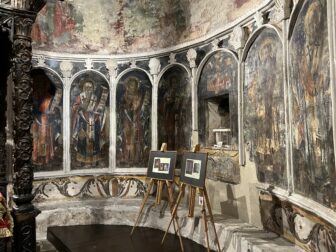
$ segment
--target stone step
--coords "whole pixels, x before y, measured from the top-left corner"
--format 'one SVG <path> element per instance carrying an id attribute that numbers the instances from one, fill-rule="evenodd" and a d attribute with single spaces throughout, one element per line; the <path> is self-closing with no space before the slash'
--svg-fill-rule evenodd
<path id="1" fill-rule="evenodd" d="M 83 225 L 97 224 L 120 225 L 126 225 L 133 226 L 141 204 L 141 199 L 109 199 L 107 200 L 97 200 L 50 202 L 35 205 L 43 212 L 37 218 L 37 238 L 41 244 L 41 252 L 54 251 L 45 244 L 47 231 L 47 227 L 52 226 Z M 303 251 L 303 250 L 275 234 L 228 216 L 220 215 L 215 215 L 214 220 L 222 251 L 235 252 L 260 252 L 264 251 L 277 252 L 285 252 Z M 199 208 L 195 207 L 195 218 L 186 217 L 188 213 L 186 207 L 179 207 L 178 212 L 179 222 L 181 229 L 182 236 L 190 239 L 206 247 L 204 231 L 204 227 Z M 160 206 L 155 206 L 154 201 L 149 200 L 144 208 L 144 212 L 139 226 L 149 227 L 159 229 L 165 231 L 171 218 L 168 205 L 164 200 Z M 215 241 L 215 237 L 213 229 L 209 221 L 209 229 L 210 245 L 211 249 L 216 250 Z M 175 232 L 171 226 L 170 233 Z"/>

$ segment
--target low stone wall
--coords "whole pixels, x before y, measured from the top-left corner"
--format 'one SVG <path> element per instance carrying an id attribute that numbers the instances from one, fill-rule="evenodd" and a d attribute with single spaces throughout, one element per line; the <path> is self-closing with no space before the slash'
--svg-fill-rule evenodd
<path id="1" fill-rule="evenodd" d="M 41 241 L 46 239 L 47 229 L 50 226 L 83 225 L 96 224 L 119 225 L 133 225 L 137 216 L 142 199 L 107 199 L 72 201 L 59 201 L 39 203 L 35 205 L 43 212 L 37 217 L 37 239 Z M 222 215 L 215 215 L 215 224 L 221 247 L 225 251 L 257 251 L 301 251 L 297 247 L 280 238 L 276 234 L 267 232 L 261 229 L 245 223 L 239 220 L 226 217 Z M 139 226 L 149 227 L 165 231 L 171 218 L 168 205 L 166 201 L 162 201 L 157 207 L 152 199 L 147 202 L 144 212 Z M 183 236 L 205 246 L 204 226 L 201 220 L 201 212 L 198 206 L 195 209 L 195 217 L 191 218 L 187 217 L 187 210 L 183 205 L 178 211 L 179 220 L 182 236 Z M 212 249 L 216 250 L 213 228 L 209 224 L 210 245 Z M 172 226 L 169 232 L 173 232 Z"/>

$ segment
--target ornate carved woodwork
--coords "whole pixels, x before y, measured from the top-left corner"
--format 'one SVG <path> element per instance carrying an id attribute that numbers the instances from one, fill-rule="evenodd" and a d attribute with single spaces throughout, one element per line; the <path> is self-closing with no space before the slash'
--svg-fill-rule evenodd
<path id="1" fill-rule="evenodd" d="M 13 199 L 15 203 L 13 214 L 15 226 L 14 231 L 14 251 L 36 251 L 36 230 L 35 217 L 39 214 L 39 210 L 35 209 L 31 202 L 34 197 L 32 193 L 33 173 L 33 167 L 31 163 L 32 147 L 32 137 L 30 132 L 30 128 L 32 123 L 32 79 L 30 75 L 32 64 L 31 29 L 37 13 L 45 4 L 44 0 L 20 0 L 0 4 L 0 25 L 3 31 L 7 31 L 11 42 L 5 52 L 11 52 L 12 62 L 5 62 L 7 69 L 12 68 L 12 76 L 14 88 L 13 105 L 14 114 L 13 131 L 15 148 L 14 155 L 14 167 L 13 186 L 14 194 Z M 0 115 L 0 175 L 4 175 L 6 170 L 5 165 L 5 150 L 6 132 L 5 134 L 6 120 L 5 116 L 6 110 L 6 105 L 5 101 L 7 80 L 7 75 L 4 71 L 0 81 L 0 103 L 1 108 Z M 2 185 L 0 180 L 0 190 Z M 4 183 L 5 188 L 7 183 Z"/>
<path id="2" fill-rule="evenodd" d="M 14 246 L 16 251 L 36 251 L 36 243 L 35 218 L 39 212 L 31 203 L 33 197 L 32 193 L 33 171 L 33 167 L 31 163 L 32 147 L 32 137 L 30 131 L 30 127 L 32 123 L 32 80 L 30 73 L 32 65 L 31 58 L 32 51 L 30 34 L 35 15 L 28 14 L 14 17 L 14 32 L 12 53 L 13 59 L 13 69 L 14 95 L 13 103 L 14 117 L 14 141 L 15 145 L 14 158 L 14 171 L 13 184 L 14 194 L 13 199 L 16 205 L 13 212 L 15 225 L 14 232 Z"/>

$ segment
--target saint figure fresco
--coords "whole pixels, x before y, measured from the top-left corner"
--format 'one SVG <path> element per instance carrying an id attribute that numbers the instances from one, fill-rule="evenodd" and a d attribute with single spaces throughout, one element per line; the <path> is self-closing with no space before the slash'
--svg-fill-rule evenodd
<path id="1" fill-rule="evenodd" d="M 248 148 L 250 160 L 256 164 L 258 178 L 260 182 L 267 182 L 282 187 L 286 187 L 287 182 L 286 173 L 286 163 L 285 120 L 283 78 L 282 44 L 276 32 L 270 29 L 265 29 L 257 38 L 249 50 L 245 63 L 244 102 L 244 127 L 245 141 Z"/>
<path id="2" fill-rule="evenodd" d="M 63 149 L 62 146 L 62 99 L 63 95 L 62 84 L 58 77 L 54 76 L 50 73 L 41 69 L 36 69 L 32 71 L 33 83 L 33 117 L 34 117 L 31 129 L 33 140 L 33 144 L 32 161 L 36 171 L 50 171 L 63 169 L 62 164 Z"/>
<path id="3" fill-rule="evenodd" d="M 191 110 L 191 94 L 189 77 L 187 72 L 179 67 L 173 67 L 165 73 L 159 83 L 158 100 L 158 117 L 159 145 L 166 141 L 169 150 L 177 150 L 179 153 L 190 149 L 191 130 L 192 132 L 191 121 L 192 117 Z"/>
<path id="4" fill-rule="evenodd" d="M 73 169 L 90 168 L 108 168 L 108 160 L 109 126 L 109 113 L 108 104 L 109 90 L 107 84 L 93 79 L 92 76 L 85 76 L 73 85 L 71 92 L 71 115 L 72 123 L 71 127 L 72 143 L 72 155 L 73 153 L 72 166 Z M 102 79 L 97 76 L 96 79 Z"/>
<path id="5" fill-rule="evenodd" d="M 117 167 L 144 167 L 147 165 L 148 157 L 151 146 L 151 86 L 147 76 L 143 73 L 139 71 L 135 71 L 134 73 L 124 76 L 118 85 L 117 92 Z"/>
<path id="6" fill-rule="evenodd" d="M 336 182 L 332 124 L 332 113 L 330 76 L 329 67 L 330 69 L 327 28 L 327 4 L 325 0 L 310 0 L 305 2 L 297 19 L 290 42 L 291 76 L 292 106 L 293 150 L 293 157 L 295 189 L 298 192 L 319 202 L 336 209 L 336 193 L 333 186 Z"/>

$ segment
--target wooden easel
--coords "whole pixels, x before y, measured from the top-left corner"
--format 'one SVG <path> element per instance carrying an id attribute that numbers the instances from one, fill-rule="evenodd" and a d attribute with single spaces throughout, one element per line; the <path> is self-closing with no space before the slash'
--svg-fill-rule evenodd
<path id="1" fill-rule="evenodd" d="M 151 190 L 154 184 L 158 185 L 157 186 L 155 205 L 160 205 L 162 196 L 162 192 L 164 187 L 164 185 L 166 185 L 168 193 L 168 201 L 170 209 L 171 214 L 172 213 L 174 204 L 173 192 L 172 185 L 173 185 L 172 181 L 167 180 L 163 180 L 151 178 L 150 181 L 147 191 L 141 205 L 136 221 L 134 225 L 130 234 L 131 237 L 137 225 L 139 224 L 144 207 L 148 199 Z M 175 214 L 173 218 L 174 222 L 173 223 L 175 234 L 178 234 L 180 244 L 181 248 L 181 251 L 184 252 L 184 250 L 180 229 L 178 222 L 178 218 L 176 214 Z M 167 151 L 167 144 L 163 143 L 160 149 L 160 151 L 164 152 Z"/>
<path id="2" fill-rule="evenodd" d="M 205 199 L 205 203 L 203 202 L 201 211 L 204 224 L 205 238 L 206 236 L 207 251 L 210 252 L 209 241 L 208 228 L 207 211 L 208 211 L 210 219 L 211 222 L 214 230 L 216 240 L 218 251 L 219 252 L 221 251 L 219 242 L 214 222 L 214 220 L 209 199 L 207 191 L 205 185 L 204 188 L 196 187 L 192 185 L 188 185 L 190 188 L 190 193 L 188 213 L 188 217 L 192 217 L 194 216 L 194 212 L 196 192 L 198 192 L 200 197 L 204 197 Z M 185 192 L 185 188 L 187 184 L 183 182 L 181 182 L 180 187 L 180 191 L 174 207 L 172 213 L 172 217 L 169 224 L 167 229 L 163 237 L 161 244 L 163 244 L 166 236 L 173 220 L 177 214 L 177 210 L 181 201 L 182 198 Z M 200 148 L 200 144 L 196 144 L 198 145 L 195 145 L 192 151 L 196 153 L 197 152 L 199 152 Z"/>

